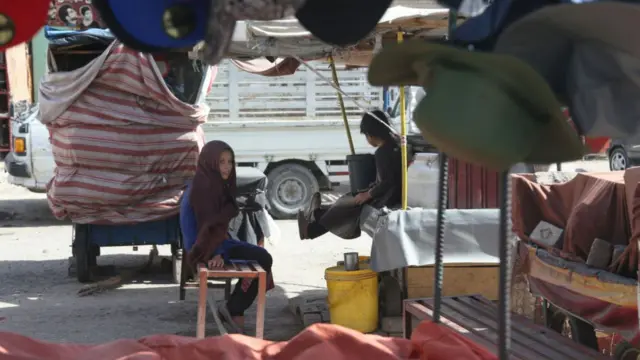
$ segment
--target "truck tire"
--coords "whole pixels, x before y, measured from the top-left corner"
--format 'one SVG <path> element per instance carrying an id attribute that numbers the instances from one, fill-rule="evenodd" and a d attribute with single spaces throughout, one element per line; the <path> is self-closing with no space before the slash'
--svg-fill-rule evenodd
<path id="1" fill-rule="evenodd" d="M 73 252 L 75 259 L 76 269 L 75 267 L 77 279 L 81 283 L 87 283 L 92 281 L 92 270 L 96 263 L 96 255 L 92 248 L 90 241 L 88 225 L 82 224 L 75 224 L 74 227 Z"/>
<path id="2" fill-rule="evenodd" d="M 268 173 L 268 183 L 267 196 L 270 207 L 270 215 L 276 219 L 290 219 L 296 216 L 298 210 L 306 206 L 310 201 L 311 197 L 314 193 L 319 191 L 319 185 L 317 180 L 313 173 L 307 168 L 298 164 L 285 164 L 277 167 Z"/>

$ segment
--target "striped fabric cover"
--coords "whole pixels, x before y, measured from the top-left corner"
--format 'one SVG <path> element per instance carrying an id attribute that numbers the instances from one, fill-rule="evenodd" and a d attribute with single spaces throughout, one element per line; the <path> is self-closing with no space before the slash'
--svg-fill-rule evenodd
<path id="1" fill-rule="evenodd" d="M 207 120 L 209 109 L 206 105 L 191 105 L 178 100 L 166 86 L 158 68 L 150 55 L 135 52 L 116 43 L 108 49 L 108 56 L 99 58 L 81 69 L 83 78 L 93 71 L 96 75 L 89 84 L 79 82 L 72 71 L 66 79 L 59 78 L 66 73 L 52 73 L 48 83 L 46 76 L 40 89 L 45 103 L 41 101 L 42 121 L 49 129 L 54 158 L 57 166 L 54 177 L 48 185 L 49 206 L 58 219 L 69 218 L 75 223 L 106 224 L 126 224 L 158 220 L 177 214 L 179 210 L 179 201 L 186 180 L 193 176 L 199 151 L 204 144 L 204 135 L 199 125 Z M 44 113 L 48 108 L 52 114 L 61 114 L 52 118 Z M 70 94 L 65 98 L 62 90 Z M 59 106 L 67 106 L 62 111 Z"/>

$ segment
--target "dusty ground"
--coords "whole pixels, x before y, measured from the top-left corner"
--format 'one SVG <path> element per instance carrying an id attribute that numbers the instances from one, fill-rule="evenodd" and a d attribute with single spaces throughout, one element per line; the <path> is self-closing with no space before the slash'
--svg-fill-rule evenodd
<path id="1" fill-rule="evenodd" d="M 170 283 L 170 274 L 156 272 L 118 289 L 88 297 L 79 297 L 75 294 L 82 286 L 67 273 L 71 239 L 71 223 L 57 221 L 50 215 L 44 194 L 34 194 L 6 183 L 2 169 L 0 169 L 0 282 L 0 331 L 11 331 L 50 341 L 96 343 L 122 338 L 136 338 L 151 334 L 162 333 L 186 335 L 195 335 L 196 305 L 197 293 L 189 291 L 185 302 L 178 301 L 178 287 Z M 297 228 L 293 221 L 277 221 L 283 235 L 277 245 L 269 248 L 275 260 L 273 272 L 277 287 L 268 294 L 267 303 L 266 338 L 276 340 L 288 339 L 301 330 L 301 326 L 288 309 L 288 298 L 312 290 L 325 289 L 324 269 L 335 264 L 345 251 L 369 252 L 370 240 L 363 238 L 346 242 L 330 235 L 316 241 L 301 242 L 297 237 Z M 130 248 L 120 247 L 104 250 L 98 264 L 113 264 L 121 268 L 143 265 L 147 258 L 148 248 L 141 247 L 137 253 Z M 217 331 L 211 320 L 207 330 L 208 334 L 215 335 Z M 252 308 L 248 315 L 252 325 L 256 308 Z M 160 248 L 161 254 L 169 255 L 169 248 Z"/>
<path id="2" fill-rule="evenodd" d="M 4 172 L 0 167 L 0 280 L 0 330 L 15 332 L 50 341 L 96 343 L 122 338 L 136 338 L 151 334 L 163 333 L 195 336 L 196 294 L 189 291 L 186 302 L 178 302 L 178 287 L 170 283 L 170 273 L 155 273 L 139 279 L 116 290 L 88 297 L 78 297 L 76 293 L 82 286 L 67 273 L 71 241 L 71 224 L 52 219 L 43 194 L 34 194 L 6 183 Z M 368 237 L 347 241 L 328 235 L 319 240 L 302 242 L 297 239 L 297 229 L 293 221 L 278 221 L 282 234 L 278 244 L 269 248 L 275 260 L 274 275 L 277 287 L 268 294 L 267 325 L 266 338 L 276 340 L 288 339 L 300 330 L 301 326 L 288 309 L 287 299 L 298 294 L 325 288 L 324 269 L 336 263 L 345 251 L 368 252 L 371 244 Z M 99 264 L 113 264 L 119 267 L 142 265 L 146 260 L 147 249 L 141 247 L 137 253 L 130 248 L 105 249 L 99 260 Z M 577 168 L 592 171 L 609 171 L 605 161 L 591 161 L 564 165 L 563 171 Z M 217 334 L 214 323 L 210 322 L 207 330 L 210 335 Z M 170 249 L 160 248 L 161 254 L 168 255 Z M 256 310 L 252 308 L 249 314 L 250 320 Z"/>

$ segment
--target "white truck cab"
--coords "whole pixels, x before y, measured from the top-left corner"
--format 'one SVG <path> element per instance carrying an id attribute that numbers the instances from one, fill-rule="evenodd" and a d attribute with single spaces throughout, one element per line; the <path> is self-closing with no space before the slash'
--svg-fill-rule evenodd
<path id="1" fill-rule="evenodd" d="M 22 186 L 34 192 L 42 192 L 46 191 L 46 186 L 53 176 L 55 167 L 55 163 L 52 153 L 52 149 L 49 139 L 49 133 L 47 128 L 38 119 L 39 111 L 37 106 L 13 118 L 11 125 L 12 129 L 12 151 L 8 153 L 4 160 L 5 162 L 5 170 L 9 176 L 8 181 L 15 185 Z"/>

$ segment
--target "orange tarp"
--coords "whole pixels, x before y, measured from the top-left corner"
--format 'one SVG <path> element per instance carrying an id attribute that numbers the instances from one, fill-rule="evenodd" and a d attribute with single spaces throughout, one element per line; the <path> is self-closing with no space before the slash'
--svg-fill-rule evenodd
<path id="1" fill-rule="evenodd" d="M 7 360 L 178 360 L 321 360 L 329 359 L 336 360 L 372 359 L 383 360 L 415 359 L 420 360 L 497 360 L 496 356 L 446 327 L 423 321 L 414 332 L 411 340 L 363 334 L 337 325 L 317 324 L 309 327 L 291 340 L 283 342 L 273 342 L 240 335 L 228 335 L 203 339 L 198 339 L 173 335 L 155 335 L 135 340 L 121 340 L 99 345 L 56 344 L 48 343 L 11 333 L 0 332 L 0 359 Z"/>

